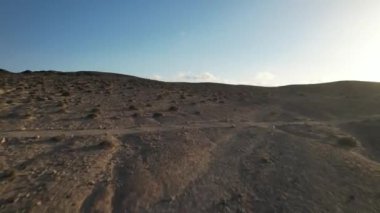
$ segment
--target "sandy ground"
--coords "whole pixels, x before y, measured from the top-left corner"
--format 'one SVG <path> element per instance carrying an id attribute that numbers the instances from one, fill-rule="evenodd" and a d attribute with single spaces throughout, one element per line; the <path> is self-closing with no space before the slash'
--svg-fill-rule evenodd
<path id="1" fill-rule="evenodd" d="M 55 72 L 39 72 L 16 74 L 0 71 L 0 212 L 344 212 L 380 212 L 380 84 L 365 82 L 340 82 L 325 84 L 269 88 L 212 84 L 167 83 L 142 79 L 130 76 L 90 72 L 65 73 Z"/>

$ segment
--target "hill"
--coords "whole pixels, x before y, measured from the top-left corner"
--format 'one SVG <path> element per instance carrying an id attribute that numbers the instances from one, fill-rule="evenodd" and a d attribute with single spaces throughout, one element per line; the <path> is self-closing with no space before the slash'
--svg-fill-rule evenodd
<path id="1" fill-rule="evenodd" d="M 167 83 L 118 74 L 87 72 L 69 73 L 51 71 L 45 72 L 8 73 L 0 77 L 0 212 L 245 212 L 380 212 L 380 84 L 368 82 L 339 82 L 311 85 L 299 85 L 269 88 L 249 86 L 239 86 L 208 83 Z"/>

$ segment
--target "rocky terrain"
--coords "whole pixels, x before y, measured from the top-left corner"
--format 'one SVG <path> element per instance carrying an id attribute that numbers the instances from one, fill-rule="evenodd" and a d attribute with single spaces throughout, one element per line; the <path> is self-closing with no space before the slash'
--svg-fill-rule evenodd
<path id="1" fill-rule="evenodd" d="M 53 71 L 13 73 L 0 69 L 0 212 L 274 212 L 380 212 L 380 83 L 360 82 L 340 82 L 312 85 L 300 85 L 271 88 L 203 83 L 167 83 L 118 74 L 91 72 L 62 73 Z"/>

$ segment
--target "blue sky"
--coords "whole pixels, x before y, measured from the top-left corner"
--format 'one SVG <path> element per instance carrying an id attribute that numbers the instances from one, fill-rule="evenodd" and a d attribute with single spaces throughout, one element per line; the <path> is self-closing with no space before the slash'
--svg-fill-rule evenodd
<path id="1" fill-rule="evenodd" d="M 83 70 L 94 70 L 115 72 L 170 81 L 210 81 L 239 84 L 274 85 L 321 82 L 339 80 L 363 80 L 380 81 L 380 1 L 372 0 L 174 0 L 0 0 L 0 67 L 14 71 L 51 69 L 68 71 Z"/>

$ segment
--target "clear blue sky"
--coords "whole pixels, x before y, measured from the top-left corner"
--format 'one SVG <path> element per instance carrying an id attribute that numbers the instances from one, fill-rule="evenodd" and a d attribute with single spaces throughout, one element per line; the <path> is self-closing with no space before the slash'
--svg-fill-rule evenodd
<path id="1" fill-rule="evenodd" d="M 269 85 L 316 82 L 349 79 L 380 81 L 380 1 L 373 0 L 176 0 L 0 0 L 0 67 L 14 71 L 51 69 L 68 71 L 83 70 L 94 70 L 116 72 L 171 81 L 209 81 Z"/>

